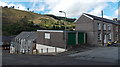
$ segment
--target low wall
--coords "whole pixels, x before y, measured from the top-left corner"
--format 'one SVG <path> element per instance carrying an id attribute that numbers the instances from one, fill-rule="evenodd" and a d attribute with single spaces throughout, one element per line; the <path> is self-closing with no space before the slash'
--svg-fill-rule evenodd
<path id="1" fill-rule="evenodd" d="M 38 53 L 58 53 L 66 51 L 64 50 L 66 49 L 55 47 L 49 46 L 38 44 L 36 44 L 36 48 L 38 51 Z"/>

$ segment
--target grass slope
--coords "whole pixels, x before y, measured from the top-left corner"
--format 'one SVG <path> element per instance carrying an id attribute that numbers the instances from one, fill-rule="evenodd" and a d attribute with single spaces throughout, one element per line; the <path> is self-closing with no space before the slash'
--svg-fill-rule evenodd
<path id="1" fill-rule="evenodd" d="M 35 13 L 28 11 L 24 11 L 11 8 L 3 8 L 2 6 L 2 25 L 3 23 L 2 27 L 3 35 L 8 36 L 12 35 L 16 35 L 23 31 L 36 31 L 38 29 L 48 29 L 57 30 L 55 29 L 60 30 L 64 30 L 65 26 L 64 28 L 65 24 L 66 24 L 68 30 L 70 30 L 74 29 L 75 26 L 74 23 L 68 22 L 63 21 L 65 20 L 59 20 L 55 19 L 52 17 L 45 15 L 43 15 Z"/>

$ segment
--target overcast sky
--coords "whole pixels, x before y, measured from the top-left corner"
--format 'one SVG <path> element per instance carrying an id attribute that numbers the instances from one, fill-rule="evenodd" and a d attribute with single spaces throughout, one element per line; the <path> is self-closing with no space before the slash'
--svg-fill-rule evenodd
<path id="1" fill-rule="evenodd" d="M 31 11 L 35 10 L 34 11 L 34 12 L 44 14 L 51 14 L 59 16 L 64 16 L 64 14 L 63 13 L 59 13 L 59 11 L 65 11 L 67 13 L 67 17 L 74 18 L 78 18 L 80 17 L 82 13 L 87 13 L 92 14 L 97 16 L 101 16 L 101 10 L 105 11 L 104 12 L 104 17 L 110 19 L 118 17 L 118 0 L 0 0 L 0 6 L 15 6 L 16 9 L 25 10 L 27 10 L 27 8 L 30 8 Z"/>

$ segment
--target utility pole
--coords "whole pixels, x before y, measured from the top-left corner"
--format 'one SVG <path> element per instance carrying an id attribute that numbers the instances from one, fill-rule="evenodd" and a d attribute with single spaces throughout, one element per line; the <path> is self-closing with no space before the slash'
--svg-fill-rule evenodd
<path id="1" fill-rule="evenodd" d="M 103 10 L 101 11 L 102 19 L 102 29 L 101 27 L 102 31 L 101 29 L 102 35 L 102 46 L 104 46 L 104 28 L 103 17 Z"/>
<path id="2" fill-rule="evenodd" d="M 118 43 L 120 43 L 120 19 L 120 15 L 118 15 L 118 21 L 117 19 L 118 25 Z M 118 14 L 120 14 L 120 0 L 118 3 Z M 120 44 L 118 45 L 120 48 Z"/>

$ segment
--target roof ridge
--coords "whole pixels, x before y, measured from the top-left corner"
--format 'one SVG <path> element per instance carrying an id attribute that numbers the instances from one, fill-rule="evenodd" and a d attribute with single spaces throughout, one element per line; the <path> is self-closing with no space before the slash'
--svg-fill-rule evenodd
<path id="1" fill-rule="evenodd" d="M 98 16 L 86 13 L 83 14 L 85 14 L 89 16 L 89 15 L 97 17 L 102 18 Z M 103 20 L 104 19 L 110 20 L 113 21 L 113 20 L 106 18 L 104 18 L 103 16 Z"/>
<path id="2" fill-rule="evenodd" d="M 112 20 L 107 18 L 104 18 L 97 16 L 85 13 L 82 13 L 88 16 L 94 18 L 92 19 L 97 20 L 109 23 L 117 24 L 119 23 L 114 23 L 116 22 Z"/>

